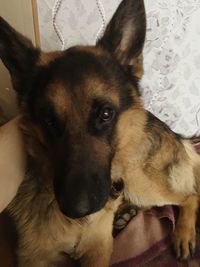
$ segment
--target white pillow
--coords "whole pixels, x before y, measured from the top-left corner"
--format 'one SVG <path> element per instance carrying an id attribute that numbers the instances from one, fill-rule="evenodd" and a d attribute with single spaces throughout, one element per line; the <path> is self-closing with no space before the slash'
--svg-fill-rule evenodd
<path id="1" fill-rule="evenodd" d="M 164 121 L 176 132 L 188 137 L 196 134 L 200 135 L 200 124 L 198 118 L 200 121 L 200 25 L 199 21 L 200 15 L 200 1 L 190 0 L 168 0 L 156 1 L 146 0 L 147 18 L 147 35 L 145 47 L 144 58 L 145 74 L 141 83 L 143 100 L 146 108 L 153 112 L 157 116 Z"/>

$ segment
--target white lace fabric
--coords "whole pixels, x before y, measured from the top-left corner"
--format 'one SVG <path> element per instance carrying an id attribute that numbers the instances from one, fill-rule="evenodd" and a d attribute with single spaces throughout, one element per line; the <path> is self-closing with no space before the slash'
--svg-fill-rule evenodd
<path id="1" fill-rule="evenodd" d="M 195 135 L 200 135 L 200 25 L 199 21 L 200 15 L 200 0 L 145 0 L 147 16 L 147 34 L 144 52 L 144 60 L 145 74 L 141 82 L 141 89 L 142 97 L 145 107 L 165 122 L 176 132 L 188 137 Z M 101 35 L 102 31 L 116 9 L 121 0 L 57 0 L 62 2 L 54 21 L 64 39 L 65 48 L 78 44 L 94 44 L 97 38 Z M 52 0 L 38 0 L 39 18 L 42 48 L 46 50 L 51 50 L 60 49 L 61 43 L 52 25 L 52 9 L 56 2 Z"/>

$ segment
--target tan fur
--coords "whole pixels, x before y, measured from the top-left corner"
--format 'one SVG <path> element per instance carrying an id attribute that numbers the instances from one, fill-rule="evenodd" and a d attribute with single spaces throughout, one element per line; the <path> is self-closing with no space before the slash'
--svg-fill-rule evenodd
<path id="1" fill-rule="evenodd" d="M 151 188 L 157 192 L 160 196 L 160 201 L 165 202 L 169 200 L 169 203 L 177 204 L 176 201 L 185 196 L 193 194 L 197 194 L 196 189 L 198 181 L 194 174 L 194 169 L 200 167 L 200 158 L 195 151 L 192 144 L 188 141 L 184 140 L 176 140 L 175 136 L 163 131 L 163 129 L 160 129 L 161 146 L 152 156 L 152 137 L 153 135 L 149 129 L 149 133 L 143 131 L 147 122 L 146 112 L 142 108 L 134 107 L 123 114 L 118 123 L 118 128 L 116 138 L 117 142 L 119 142 L 116 155 L 113 160 L 113 164 L 112 175 L 114 179 L 116 178 L 123 177 L 125 182 L 127 185 L 127 190 L 132 195 L 132 190 L 136 195 L 137 191 L 137 188 L 143 187 L 144 194 L 147 195 L 147 202 L 151 200 L 146 193 L 145 189 Z M 157 199 L 156 194 L 152 192 L 153 198 Z M 139 194 L 141 195 L 141 189 L 138 189 Z M 133 190 L 128 189 L 133 186 Z"/>
<path id="2" fill-rule="evenodd" d="M 60 51 L 52 51 L 54 52 L 41 53 L 40 57 L 38 61 L 38 65 L 48 65 L 49 63 L 50 62 L 55 59 L 59 57 L 61 54 L 62 56 L 62 52 Z"/>
<path id="3" fill-rule="evenodd" d="M 139 58 L 134 59 L 133 62 L 129 62 L 132 64 L 129 64 L 134 66 L 134 75 L 139 79 L 141 79 L 144 73 L 143 64 L 143 56 L 142 54 L 137 57 Z"/>
<path id="4" fill-rule="evenodd" d="M 173 165 L 171 168 L 169 175 L 169 183 L 171 187 L 171 188 L 174 192 L 186 194 L 195 194 L 196 192 L 196 183 L 194 174 L 193 161 L 192 162 L 189 158 L 188 160 L 184 160 L 179 163 Z M 186 144 L 189 145 L 189 144 L 190 143 Z"/>
<path id="5" fill-rule="evenodd" d="M 124 180 L 125 186 L 125 198 L 133 204 L 144 208 L 152 206 L 162 206 L 167 204 L 171 204 L 180 206 L 180 214 L 175 232 L 172 238 L 177 255 L 184 259 L 188 257 L 191 253 L 190 248 L 194 253 L 195 243 L 195 233 L 196 215 L 199 205 L 199 180 L 200 176 L 197 173 L 200 167 L 200 157 L 195 151 L 191 142 L 183 139 L 177 139 L 175 135 L 158 127 L 155 131 L 154 126 L 147 131 L 144 130 L 147 122 L 146 112 L 142 109 L 134 108 L 122 115 L 118 124 L 118 133 L 116 138 L 119 142 L 118 149 L 113 160 L 112 169 L 112 176 L 114 180 L 120 177 Z M 152 148 L 152 143 L 154 143 L 158 137 L 155 133 L 159 134 L 160 142 L 160 146 L 158 150 L 156 147 L 154 152 Z M 183 251 L 181 256 L 180 249 L 181 245 Z"/>
<path id="6" fill-rule="evenodd" d="M 64 120 L 66 119 L 66 115 L 69 110 L 72 109 L 72 106 L 69 100 L 69 96 L 67 95 L 67 91 L 61 86 L 63 85 L 56 84 L 52 84 L 48 91 L 48 97 L 50 101 L 54 104 L 54 107 L 57 113 L 62 120 Z"/>

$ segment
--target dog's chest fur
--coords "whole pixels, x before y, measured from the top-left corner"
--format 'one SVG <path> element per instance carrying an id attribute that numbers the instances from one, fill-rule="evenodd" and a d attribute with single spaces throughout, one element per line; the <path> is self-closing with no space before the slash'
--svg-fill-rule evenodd
<path id="1" fill-rule="evenodd" d="M 59 210 L 56 202 L 50 189 L 38 186 L 37 181 L 31 178 L 24 181 L 20 188 L 16 197 L 8 208 L 8 212 L 10 213 L 16 224 L 16 225 L 20 240 L 19 244 L 20 244 L 19 250 L 23 250 L 26 255 L 26 258 L 29 253 L 31 258 L 34 250 L 35 254 L 37 258 L 37 254 L 44 257 L 51 258 L 56 261 L 61 257 L 60 252 L 71 254 L 74 250 L 78 243 L 84 230 L 83 223 L 80 221 L 71 220 L 65 217 Z"/>

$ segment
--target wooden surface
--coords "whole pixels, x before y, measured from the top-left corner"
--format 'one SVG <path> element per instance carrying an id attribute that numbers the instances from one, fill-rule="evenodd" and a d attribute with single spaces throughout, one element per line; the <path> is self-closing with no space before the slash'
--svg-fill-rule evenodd
<path id="1" fill-rule="evenodd" d="M 5 19 L 17 30 L 26 36 L 31 39 L 34 44 L 39 45 L 39 33 L 37 13 L 37 4 L 36 0 L 10 0 L 6 1 L 4 0 L 0 0 L 0 15 Z M 8 118 L 12 118 L 17 112 L 16 97 L 11 85 L 9 73 L 0 60 L 0 105 L 3 109 L 8 117 Z"/>
<path id="2" fill-rule="evenodd" d="M 41 44 L 40 39 L 39 22 L 38 13 L 37 3 L 37 0 L 32 0 L 32 9 L 33 19 L 34 29 L 35 45 L 38 47 L 40 47 Z"/>

